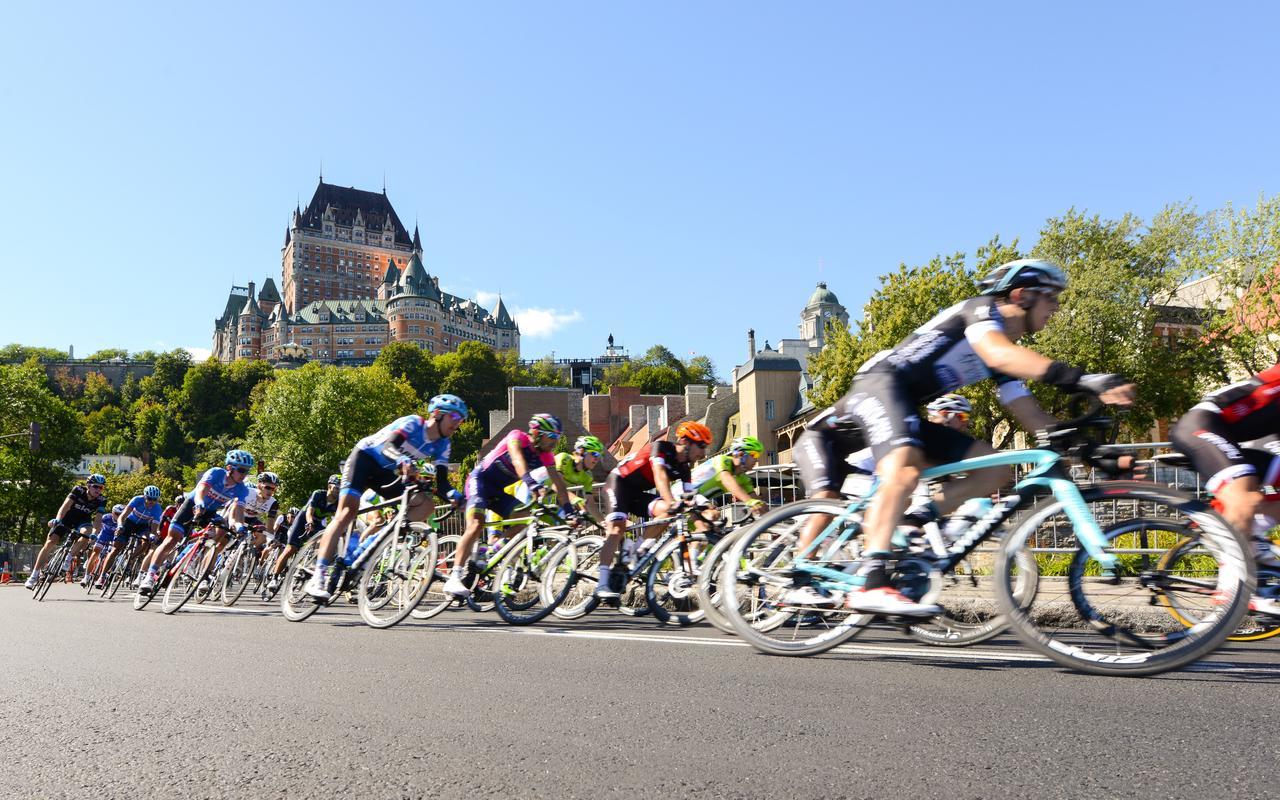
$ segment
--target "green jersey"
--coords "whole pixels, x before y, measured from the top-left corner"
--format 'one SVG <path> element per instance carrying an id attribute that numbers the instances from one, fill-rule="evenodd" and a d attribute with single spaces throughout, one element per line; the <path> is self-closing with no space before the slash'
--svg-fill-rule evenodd
<path id="1" fill-rule="evenodd" d="M 730 472 L 741 487 L 749 493 L 755 492 L 756 486 L 754 481 L 748 473 L 736 474 L 731 454 L 725 453 L 705 461 L 694 468 L 691 474 L 691 483 L 694 490 L 703 497 L 712 498 L 726 491 L 719 474 L 724 471 Z"/>
<path id="2" fill-rule="evenodd" d="M 555 466 L 563 477 L 568 488 L 584 499 L 593 492 L 594 479 L 590 471 L 578 469 L 572 455 L 568 453 L 560 453 L 555 456 Z M 539 482 L 545 485 L 550 485 L 549 475 L 545 467 L 540 467 L 531 471 L 530 475 Z M 524 486 L 523 482 L 518 481 L 507 487 L 506 492 L 519 497 Z M 559 498 L 554 498 L 557 503 Z"/>

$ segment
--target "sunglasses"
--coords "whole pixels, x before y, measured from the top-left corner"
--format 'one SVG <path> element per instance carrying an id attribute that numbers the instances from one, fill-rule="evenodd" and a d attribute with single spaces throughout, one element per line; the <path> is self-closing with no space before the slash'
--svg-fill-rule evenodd
<path id="1" fill-rule="evenodd" d="M 554 441 L 560 439 L 562 434 L 548 431 L 541 431 L 540 433 L 542 437 L 550 439 Z"/>
<path id="2" fill-rule="evenodd" d="M 461 423 L 464 419 L 463 415 L 457 412 L 446 412 L 447 419 L 448 418 L 456 423 Z"/>
<path id="3" fill-rule="evenodd" d="M 259 491 L 268 489 L 274 492 L 277 488 L 277 486 L 272 484 L 259 484 L 258 487 Z"/>
<path id="4" fill-rule="evenodd" d="M 238 474 L 243 475 L 247 474 L 248 470 L 247 468 L 232 466 L 230 470 Z"/>
<path id="5" fill-rule="evenodd" d="M 969 412 L 957 411 L 943 411 L 941 413 L 944 418 L 957 418 L 963 421 L 967 421 L 971 418 Z"/>

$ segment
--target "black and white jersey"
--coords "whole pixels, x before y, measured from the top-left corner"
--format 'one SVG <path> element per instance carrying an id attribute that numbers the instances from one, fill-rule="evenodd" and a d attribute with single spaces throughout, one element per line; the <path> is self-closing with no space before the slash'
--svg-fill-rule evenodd
<path id="1" fill-rule="evenodd" d="M 973 343 L 992 331 L 1004 332 L 1004 325 L 994 297 L 980 296 L 963 301 L 940 312 L 894 347 L 876 355 L 860 369 L 860 373 L 890 373 L 915 403 L 922 404 L 954 390 L 991 378 L 998 382 L 1000 401 L 1005 404 L 1029 393 L 1025 382 L 991 370 L 974 351 Z"/>

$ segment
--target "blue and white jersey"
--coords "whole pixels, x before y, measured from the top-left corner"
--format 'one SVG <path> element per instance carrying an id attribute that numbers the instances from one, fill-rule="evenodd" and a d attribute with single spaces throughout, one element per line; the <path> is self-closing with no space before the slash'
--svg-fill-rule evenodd
<path id="1" fill-rule="evenodd" d="M 234 500 L 244 501 L 249 493 L 249 488 L 243 483 L 239 483 L 232 486 L 227 486 L 227 474 L 225 469 L 218 467 L 207 470 L 198 481 L 197 491 L 204 486 L 204 500 L 198 505 L 205 510 L 216 511 L 224 507 Z"/>
<path id="2" fill-rule="evenodd" d="M 144 496 L 138 495 L 130 500 L 120 518 L 120 523 L 129 522 L 144 524 L 159 523 L 164 506 L 158 501 L 149 504 Z"/>
<path id="3" fill-rule="evenodd" d="M 436 464 L 445 464 L 449 462 L 451 448 L 449 439 L 441 437 L 433 441 L 428 440 L 426 421 L 421 415 L 409 415 L 396 420 L 376 433 L 361 440 L 357 445 L 357 449 L 367 452 L 375 458 L 382 467 L 393 468 L 399 460 L 397 451 L 415 460 L 426 460 Z"/>
<path id="4" fill-rule="evenodd" d="M 114 518 L 109 518 L 102 521 L 101 527 L 96 539 L 96 543 L 104 545 L 110 545 L 114 540 L 115 534 L 117 530 L 117 524 Z"/>

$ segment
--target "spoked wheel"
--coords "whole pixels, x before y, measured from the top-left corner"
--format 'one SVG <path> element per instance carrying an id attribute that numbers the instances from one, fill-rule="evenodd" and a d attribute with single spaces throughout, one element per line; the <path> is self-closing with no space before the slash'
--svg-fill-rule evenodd
<path id="1" fill-rule="evenodd" d="M 417 608 L 432 581 L 437 551 L 434 530 L 424 523 L 412 522 L 400 526 L 383 537 L 383 541 L 374 545 L 375 551 L 370 554 L 361 573 L 357 593 L 360 614 L 366 623 L 374 628 L 387 628 L 399 623 Z"/>
<path id="2" fill-rule="evenodd" d="M 1191 531 L 1180 525 L 1168 525 L 1166 529 L 1178 538 L 1176 543 L 1160 557 L 1158 568 L 1161 572 L 1199 580 L 1208 580 L 1216 570 L 1214 559 L 1196 540 Z M 1214 609 L 1211 597 L 1197 597 L 1188 593 L 1164 593 L 1157 597 L 1158 602 L 1184 627 L 1191 628 L 1200 622 L 1207 612 Z M 1236 630 L 1227 638 L 1231 641 L 1257 641 L 1270 638 L 1280 633 L 1280 618 L 1249 611 L 1245 614 Z M 1262 594 L 1275 590 L 1275 585 L 1280 582 L 1280 576 L 1260 568 L 1258 576 L 1258 592 Z"/>
<path id="3" fill-rule="evenodd" d="M 996 562 L 997 596 L 1015 634 L 1032 649 L 1068 668 L 1090 673 L 1120 676 L 1148 675 L 1182 667 L 1212 652 L 1240 627 L 1256 582 L 1248 543 L 1205 504 L 1175 490 L 1147 483 L 1111 482 L 1081 489 L 1087 509 L 1102 524 L 1107 552 L 1117 562 L 1109 575 L 1073 535 L 1074 527 L 1060 503 L 1052 502 L 1029 517 L 1004 540 Z M 1057 546 L 1075 550 L 1063 557 L 1041 557 L 1041 576 L 1034 602 L 1024 608 L 1015 599 L 1016 552 L 1057 530 Z M 1177 560 L 1160 567 L 1165 551 L 1178 545 L 1181 530 L 1189 534 L 1194 560 Z M 1170 609 L 1199 609 L 1195 623 L 1188 629 Z"/>
<path id="4" fill-rule="evenodd" d="M 258 566 L 257 552 L 251 542 L 244 542 L 239 547 L 223 571 L 220 592 L 222 605 L 230 607 L 235 604 L 242 596 L 252 581 Z"/>
<path id="5" fill-rule="evenodd" d="M 558 588 L 543 585 L 551 554 L 569 540 L 563 531 L 543 530 L 532 534 L 506 555 L 496 568 L 494 582 L 494 597 L 495 607 L 501 617 L 509 623 L 519 625 L 535 623 L 552 613 L 568 594 L 568 585 L 562 582 Z"/>
<path id="6" fill-rule="evenodd" d="M 62 576 L 64 563 L 70 550 L 70 545 L 65 542 L 56 549 L 54 553 L 46 563 L 45 569 L 33 592 L 33 599 L 38 602 L 44 599 L 52 585 Z M 59 569 L 52 568 L 54 564 L 58 565 Z"/>
<path id="7" fill-rule="evenodd" d="M 415 619 L 422 620 L 431 619 L 458 602 L 443 592 L 443 587 L 448 577 L 461 536 L 452 534 L 436 537 L 436 551 L 426 587 L 423 594 L 416 607 L 411 611 L 410 616 Z"/>
<path id="8" fill-rule="evenodd" d="M 998 610 L 992 575 L 993 553 L 976 552 L 960 564 L 953 573 L 933 575 L 932 585 L 924 599 L 942 605 L 944 612 L 928 621 L 910 625 L 907 632 L 917 640 L 931 645 L 955 647 L 972 645 L 997 636 L 1007 628 L 1009 622 Z M 1035 555 L 1024 548 L 1016 555 L 1015 576 L 1015 598 L 1024 609 L 1032 602 L 1037 590 L 1039 575 Z"/>
<path id="9" fill-rule="evenodd" d="M 321 604 L 306 594 L 305 587 L 315 573 L 320 537 L 316 535 L 304 545 L 295 555 L 285 569 L 285 579 L 280 592 L 282 614 L 288 621 L 297 622 L 305 620 L 316 612 Z"/>
<path id="10" fill-rule="evenodd" d="M 194 551 L 190 553 L 166 587 L 162 601 L 162 612 L 171 616 L 194 597 L 211 589 L 202 589 L 202 585 L 212 568 L 206 568 L 207 557 L 216 546 L 211 539 L 204 539 Z"/>
<path id="11" fill-rule="evenodd" d="M 816 513 L 839 515 L 847 506 L 837 501 L 813 499 L 799 501 L 768 512 L 742 535 L 726 556 L 727 563 L 719 583 L 723 596 L 719 608 L 731 621 L 736 632 L 761 652 L 777 655 L 812 655 L 824 652 L 856 636 L 871 621 L 871 616 L 842 609 L 841 594 L 833 592 L 833 607 L 798 606 L 790 603 L 788 595 L 797 585 L 793 567 L 797 538 Z M 846 568 L 850 562 L 845 555 L 825 546 L 808 555 L 808 564 L 838 570 Z M 834 535 L 823 542 L 835 542 Z"/>
<path id="12" fill-rule="evenodd" d="M 739 539 L 746 533 L 747 528 L 740 528 L 728 533 L 713 546 L 705 559 L 696 584 L 699 606 L 703 612 L 705 619 L 720 630 L 729 633 L 736 633 L 731 620 L 718 608 L 724 597 L 720 584 L 722 571 L 727 568 L 726 556 Z"/>
<path id="13" fill-rule="evenodd" d="M 645 589 L 646 602 L 649 609 L 659 623 L 686 626 L 699 622 L 705 615 L 700 605 L 697 583 L 704 561 L 712 547 L 704 540 L 687 542 L 682 549 L 679 539 L 674 539 L 665 545 L 656 553 L 654 562 L 647 574 Z"/>
<path id="14" fill-rule="evenodd" d="M 553 614 L 560 619 L 577 619 L 593 611 L 600 604 L 594 593 L 598 581 L 599 553 L 604 541 L 603 536 L 592 534 L 573 539 L 549 554 L 544 571 L 544 587 L 553 596 L 563 595 L 563 599 L 553 608 Z"/>

